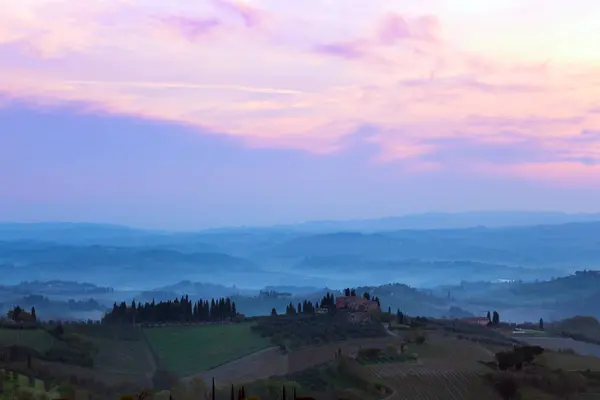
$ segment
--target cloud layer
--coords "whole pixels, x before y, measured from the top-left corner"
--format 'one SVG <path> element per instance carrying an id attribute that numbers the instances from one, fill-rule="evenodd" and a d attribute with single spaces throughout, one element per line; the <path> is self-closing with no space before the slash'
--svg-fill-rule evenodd
<path id="1" fill-rule="evenodd" d="M 317 154 L 332 154 L 343 150 L 344 139 L 369 126 L 370 134 L 360 142 L 369 148 L 373 163 L 401 163 L 416 172 L 444 169 L 476 170 L 486 174 L 571 184 L 600 185 L 600 54 L 595 43 L 600 34 L 600 2 L 592 0 L 573 2 L 542 2 L 538 0 L 455 0 L 426 0 L 409 4 L 399 0 L 290 2 L 271 0 L 208 0 L 199 2 L 144 0 L 82 1 L 66 0 L 21 0 L 6 4 L 0 17 L 0 89 L 5 95 L 5 103 L 23 99 L 42 108 L 67 102 L 85 104 L 89 112 L 131 116 L 173 122 L 217 134 L 237 137 L 250 147 L 295 149 Z"/>

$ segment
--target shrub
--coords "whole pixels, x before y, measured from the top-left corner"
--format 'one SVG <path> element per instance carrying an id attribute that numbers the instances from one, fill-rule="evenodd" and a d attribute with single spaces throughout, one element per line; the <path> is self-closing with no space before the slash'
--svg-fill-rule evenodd
<path id="1" fill-rule="evenodd" d="M 19 390 L 18 389 L 16 398 L 20 400 L 35 400 L 35 398 L 33 394 L 29 391 L 25 390 Z"/>
<path id="2" fill-rule="evenodd" d="M 377 359 L 380 357 L 382 352 L 381 349 L 373 348 L 363 348 L 358 351 L 358 357 L 359 359 L 368 360 L 372 361 Z"/>
<path id="3" fill-rule="evenodd" d="M 518 385 L 515 379 L 511 376 L 506 376 L 494 385 L 497 391 L 504 400 L 508 400 L 515 399 L 518 394 Z"/>

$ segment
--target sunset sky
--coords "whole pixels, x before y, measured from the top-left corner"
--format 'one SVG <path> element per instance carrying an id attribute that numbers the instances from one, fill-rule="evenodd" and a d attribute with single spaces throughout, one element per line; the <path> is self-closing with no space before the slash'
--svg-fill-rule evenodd
<path id="1" fill-rule="evenodd" d="M 304 220 L 366 218 L 430 211 L 525 210 L 599 211 L 600 195 L 600 0 L 319 0 L 299 1 L 277 0 L 0 0 L 0 221 L 82 221 L 120 223 L 136 226 L 187 229 L 227 225 L 284 223 Z"/>

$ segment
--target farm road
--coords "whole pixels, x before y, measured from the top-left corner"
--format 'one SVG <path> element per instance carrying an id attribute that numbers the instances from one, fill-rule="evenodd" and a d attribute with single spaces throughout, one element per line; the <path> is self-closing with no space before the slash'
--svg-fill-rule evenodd
<path id="1" fill-rule="evenodd" d="M 230 385 L 231 383 L 246 382 L 261 379 L 265 379 L 271 376 L 285 374 L 287 369 L 287 355 L 281 353 L 278 347 L 270 347 L 232 361 L 212 369 L 183 378 L 182 381 L 186 383 L 197 376 L 209 384 L 214 377 L 216 385 L 222 387 Z"/>
<path id="2" fill-rule="evenodd" d="M 395 339 L 389 336 L 385 338 L 371 339 L 357 339 L 327 344 L 320 346 L 309 346 L 294 350 L 287 354 L 282 354 L 278 347 L 271 347 L 251 354 L 209 370 L 183 378 L 182 382 L 188 382 L 196 376 L 208 383 L 215 377 L 215 384 L 221 387 L 227 386 L 233 383 L 247 382 L 297 372 L 326 362 L 334 358 L 334 353 L 339 349 L 345 354 L 355 352 L 361 347 L 372 347 L 383 348 Z"/>

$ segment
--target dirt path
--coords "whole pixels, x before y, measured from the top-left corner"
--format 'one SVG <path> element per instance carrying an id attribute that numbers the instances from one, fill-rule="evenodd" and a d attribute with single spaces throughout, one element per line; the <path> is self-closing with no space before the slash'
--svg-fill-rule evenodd
<path id="1" fill-rule="evenodd" d="M 208 383 L 215 377 L 215 384 L 221 387 L 236 383 L 247 382 L 297 372 L 326 362 L 333 359 L 335 352 L 339 349 L 344 354 L 355 352 L 361 347 L 374 347 L 383 348 L 396 338 L 388 337 L 383 338 L 350 340 L 342 342 L 330 343 L 320 346 L 309 346 L 294 350 L 287 354 L 282 354 L 278 347 L 267 348 L 201 373 L 188 376 L 182 379 L 183 382 L 188 382 L 196 376 Z"/>
<path id="2" fill-rule="evenodd" d="M 144 353 L 146 358 L 147 358 L 148 362 L 151 367 L 151 373 L 150 377 L 152 380 L 152 377 L 155 373 L 158 368 L 158 363 L 159 361 L 154 352 L 152 349 L 151 345 L 146 336 L 142 332 L 142 340 L 145 345 Z"/>
<path id="3" fill-rule="evenodd" d="M 385 329 L 387 334 L 391 336 L 398 337 L 398 335 L 397 333 L 392 331 L 393 330 L 388 329 L 388 324 L 384 323 L 382 323 L 382 324 Z"/>
<path id="4" fill-rule="evenodd" d="M 281 375 L 287 373 L 287 355 L 281 353 L 278 347 L 269 347 L 209 370 L 183 378 L 182 382 L 188 382 L 193 378 L 198 377 L 209 383 L 214 377 L 216 386 L 222 387 L 227 386 L 233 383 L 247 382 L 261 379 L 265 379 L 275 375 Z"/>

